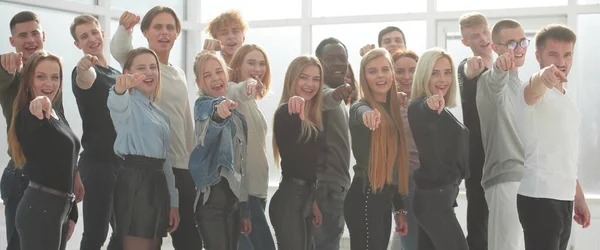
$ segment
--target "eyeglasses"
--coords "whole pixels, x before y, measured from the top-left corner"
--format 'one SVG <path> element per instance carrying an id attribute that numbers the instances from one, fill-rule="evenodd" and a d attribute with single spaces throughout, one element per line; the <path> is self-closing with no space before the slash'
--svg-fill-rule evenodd
<path id="1" fill-rule="evenodd" d="M 524 38 L 519 41 L 518 42 L 513 40 L 510 41 L 505 44 L 497 44 L 500 45 L 506 46 L 510 49 L 514 49 L 513 50 L 517 48 L 517 46 L 520 46 L 522 48 L 527 48 L 530 44 L 530 40 L 526 38 Z"/>

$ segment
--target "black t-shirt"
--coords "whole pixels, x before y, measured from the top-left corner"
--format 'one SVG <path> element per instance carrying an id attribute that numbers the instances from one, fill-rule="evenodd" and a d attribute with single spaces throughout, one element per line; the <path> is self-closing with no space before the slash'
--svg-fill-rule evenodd
<path id="1" fill-rule="evenodd" d="M 111 67 L 106 68 L 96 65 L 94 66 L 97 76 L 92 86 L 86 90 L 79 88 L 76 82 L 77 72 L 75 67 L 72 73 L 72 89 L 77 102 L 78 107 L 82 122 L 83 133 L 81 142 L 84 150 L 81 156 L 96 161 L 108 161 L 115 159 L 114 144 L 116 134 L 107 105 L 107 100 L 110 88 L 115 85 L 116 78 L 121 72 Z"/>
<path id="2" fill-rule="evenodd" d="M 469 129 L 470 133 L 469 139 L 470 151 L 470 167 L 472 170 L 472 176 L 474 177 L 481 178 L 483 165 L 485 160 L 484 151 L 482 141 L 479 116 L 476 103 L 477 83 L 479 76 L 469 80 L 465 77 L 464 68 L 466 63 L 469 58 L 467 58 L 459 63 L 458 70 L 458 80 L 460 87 L 464 125 Z M 488 69 L 486 67 L 482 73 Z"/>
<path id="3" fill-rule="evenodd" d="M 25 168 L 29 175 L 30 181 L 34 182 L 43 186 L 67 193 L 73 193 L 74 177 L 76 170 L 77 159 L 80 147 L 80 143 L 77 137 L 73 132 L 61 112 L 56 112 L 59 119 L 53 118 L 40 120 L 31 113 L 28 105 L 18 112 L 15 119 L 16 134 L 26 160 Z M 76 221 L 76 217 L 77 211 L 73 208 L 69 218 Z"/>
<path id="4" fill-rule="evenodd" d="M 325 159 L 323 158 L 326 146 L 324 134 L 321 130 L 316 138 L 313 137 L 305 143 L 304 139 L 298 140 L 301 133 L 301 121 L 298 114 L 288 114 L 288 104 L 283 104 L 277 110 L 274 117 L 274 134 L 281 158 L 281 171 L 284 178 L 288 177 L 300 179 L 307 181 L 311 183 L 317 180 L 317 164 Z"/>

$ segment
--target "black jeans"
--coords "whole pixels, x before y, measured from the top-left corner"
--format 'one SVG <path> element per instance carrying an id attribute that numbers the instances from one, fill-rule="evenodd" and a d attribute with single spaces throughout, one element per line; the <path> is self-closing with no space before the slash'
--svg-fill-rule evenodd
<path id="1" fill-rule="evenodd" d="M 240 239 L 239 243 L 238 250 L 275 250 L 275 244 L 272 235 L 271 230 L 266 218 L 265 213 L 266 203 L 266 199 L 250 195 L 248 198 L 248 204 L 250 209 L 251 217 L 252 231 L 248 236 L 240 235 Z"/>
<path id="2" fill-rule="evenodd" d="M 121 167 L 121 162 L 116 158 L 110 162 L 99 162 L 87 159 L 87 157 L 82 156 L 79 161 L 78 166 L 85 191 L 85 196 L 83 202 L 83 232 L 80 250 L 100 250 L 105 243 L 108 232 L 109 223 L 112 229 L 112 232 L 107 250 L 117 250 L 122 249 L 122 238 L 115 234 L 114 221 L 112 220 L 113 208 L 112 210 L 114 184 L 119 170 Z"/>
<path id="3" fill-rule="evenodd" d="M 519 195 L 517 195 L 517 206 L 519 214 L 519 219 L 523 228 L 526 250 L 566 250 L 571 232 L 573 208 L 573 201 L 564 201 L 540 198 L 535 198 Z"/>
<path id="4" fill-rule="evenodd" d="M 211 187 L 209 197 L 205 204 L 203 204 L 204 195 L 200 195 L 196 205 L 195 220 L 202 238 L 205 250 L 237 250 L 241 227 L 241 217 L 238 198 L 232 192 L 226 179 L 222 178 L 220 182 Z"/>
<path id="5" fill-rule="evenodd" d="M 316 192 L 316 201 L 321 211 L 323 220 L 321 226 L 313 228 L 313 238 L 315 246 L 315 250 L 336 250 L 340 248 L 340 243 L 344 230 L 345 225 L 344 210 L 344 200 L 348 191 L 347 187 L 337 183 L 331 182 L 319 181 L 319 187 Z"/>
<path id="6" fill-rule="evenodd" d="M 470 177 L 465 180 L 466 195 L 468 200 L 467 207 L 467 230 L 468 234 L 466 238 L 470 250 L 487 250 L 488 246 L 488 213 L 489 213 L 484 190 L 481 184 L 483 162 L 480 164 L 471 164 Z"/>
<path id="7" fill-rule="evenodd" d="M 68 215 L 73 204 L 72 200 L 68 199 L 36 189 L 28 187 L 18 207 L 16 218 L 16 227 L 20 236 L 21 250 L 62 250 L 66 249 L 68 232 Z"/>
<path id="8" fill-rule="evenodd" d="M 459 189 L 458 184 L 453 184 L 445 187 L 432 189 L 426 189 L 416 188 L 413 200 L 413 209 L 416 219 L 420 226 L 418 248 L 421 250 L 469 250 L 463 232 L 454 212 L 453 206 L 458 195 Z"/>
<path id="9" fill-rule="evenodd" d="M 202 250 L 202 241 L 195 222 L 194 215 L 194 204 L 196 193 L 195 185 L 191 175 L 188 169 L 179 169 L 173 168 L 173 172 L 175 177 L 175 183 L 178 190 L 179 198 L 179 208 L 180 222 L 177 230 L 170 234 L 172 239 L 173 246 L 175 250 Z"/>
<path id="10" fill-rule="evenodd" d="M 20 250 L 20 238 L 15 226 L 15 219 L 18 205 L 21 200 L 29 182 L 28 176 L 24 174 L 22 169 L 16 169 L 12 158 L 4 170 L 0 183 L 1 198 L 2 198 L 4 204 L 7 239 L 7 250 Z"/>
<path id="11" fill-rule="evenodd" d="M 344 203 L 344 215 L 350 235 L 350 246 L 352 250 L 386 250 L 388 246 L 391 231 L 392 215 L 392 203 L 393 191 L 391 187 L 387 187 L 376 193 L 367 184 L 366 191 L 363 178 L 354 178 L 350 187 Z"/>
<path id="12" fill-rule="evenodd" d="M 278 249 L 293 250 L 310 250 L 314 249 L 314 245 L 312 235 L 313 226 L 312 221 L 312 207 L 314 200 L 314 188 L 309 184 L 301 184 L 289 179 L 284 179 L 280 184 L 278 189 L 273 196 L 269 208 L 269 212 L 271 223 L 274 229 L 277 241 Z"/>

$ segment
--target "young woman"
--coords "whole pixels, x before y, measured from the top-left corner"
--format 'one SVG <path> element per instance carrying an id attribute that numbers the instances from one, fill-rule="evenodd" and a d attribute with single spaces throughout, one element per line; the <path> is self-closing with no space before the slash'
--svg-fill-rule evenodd
<path id="1" fill-rule="evenodd" d="M 392 213 L 396 223 L 396 232 L 402 235 L 407 234 L 407 228 L 402 194 L 408 194 L 408 160 L 402 120 L 400 110 L 400 103 L 394 79 L 394 69 L 389 53 L 384 49 L 379 48 L 368 52 L 361 61 L 360 74 L 360 83 L 362 94 L 362 98 L 351 106 L 349 123 L 352 139 L 352 149 L 357 163 L 354 167 L 355 174 L 344 203 L 344 214 L 350 234 L 351 249 L 386 250 L 388 245 L 391 228 Z"/>
<path id="2" fill-rule="evenodd" d="M 196 185 L 197 193 L 195 211 L 195 219 L 200 233 L 204 241 L 204 248 L 208 250 L 237 250 L 240 233 L 247 235 L 251 232 L 250 211 L 248 207 L 248 185 L 246 171 L 248 133 L 246 119 L 236 109 L 237 103 L 225 97 L 228 89 L 228 79 L 227 66 L 221 57 L 213 51 L 203 51 L 196 56 L 194 67 L 197 85 L 202 95 L 195 101 L 194 114 L 196 122 L 196 137 L 198 144 L 192 152 L 189 161 L 189 168 Z M 248 83 L 246 88 L 254 94 L 259 88 L 257 83 Z"/>
<path id="3" fill-rule="evenodd" d="M 52 108 L 57 96 L 62 90 L 62 63 L 58 57 L 45 51 L 38 51 L 29 58 L 21 73 L 21 83 L 14 103 L 11 124 L 8 136 L 10 151 L 16 167 L 21 168 L 25 167 L 25 171 L 29 174 L 30 182 L 17 208 L 15 225 L 20 237 L 21 250 L 48 249 L 65 249 L 68 240 L 73 232 L 78 216 L 77 206 L 75 202 L 74 187 L 75 180 L 79 176 L 76 172 L 76 167 L 80 146 L 80 142 L 69 126 L 62 112 L 57 112 Z"/>
<path id="4" fill-rule="evenodd" d="M 410 98 L 412 82 L 418 59 L 418 55 L 412 51 L 398 51 L 391 55 L 394 63 L 396 84 L 397 90 L 406 93 L 406 98 Z M 400 109 L 402 117 L 405 138 L 409 159 L 409 195 L 404 197 L 404 203 L 406 208 L 412 207 L 412 200 L 414 193 L 415 186 L 413 177 L 413 173 L 419 166 L 419 156 L 408 120 L 407 107 L 401 104 Z M 410 229 L 405 237 L 394 233 L 392 243 L 392 249 L 416 250 L 418 241 L 418 225 L 413 213 L 407 213 L 407 224 Z"/>
<path id="5" fill-rule="evenodd" d="M 139 22 L 141 31 L 148 42 L 148 48 L 152 50 L 157 54 L 160 64 L 161 84 L 165 86 L 156 100 L 156 105 L 166 112 L 170 120 L 171 134 L 171 142 L 169 152 L 169 157 L 176 181 L 176 186 L 179 192 L 181 223 L 178 230 L 171 234 L 173 245 L 176 249 L 193 249 L 202 244 L 193 218 L 194 214 L 193 210 L 195 194 L 194 182 L 189 172 L 188 165 L 189 155 L 194 146 L 193 123 L 188 96 L 186 77 L 184 71 L 170 63 L 170 53 L 178 36 L 181 32 L 181 21 L 173 9 L 166 6 L 155 6 L 146 13 L 142 20 L 139 16 L 127 11 L 122 14 L 119 23 L 120 24 L 112 38 L 110 47 L 112 56 L 123 66 L 129 52 L 133 50 L 132 39 L 132 30 Z"/>
<path id="6" fill-rule="evenodd" d="M 123 158 L 123 166 L 119 171 L 115 184 L 113 211 L 117 234 L 123 238 L 123 249 L 128 250 L 153 250 L 158 248 L 159 238 L 166 236 L 167 231 L 172 232 L 176 230 L 179 222 L 178 203 L 178 192 L 175 186 L 175 180 L 168 154 L 170 142 L 170 131 L 169 116 L 154 104 L 160 90 L 160 66 L 157 56 L 153 51 L 146 48 L 138 48 L 130 52 L 124 64 L 123 70 L 124 74 L 117 77 L 115 86 L 110 88 L 107 104 L 117 135 L 115 142 L 115 153 Z"/>
<path id="7" fill-rule="evenodd" d="M 350 99 L 346 100 L 345 101 L 346 105 L 350 105 L 357 101 L 358 99 L 359 94 L 358 83 L 355 77 L 351 64 L 348 64 L 348 66 L 345 77 L 345 83 L 350 85 L 352 87 L 353 91 Z"/>
<path id="8" fill-rule="evenodd" d="M 240 250 L 250 250 L 254 249 L 275 250 L 275 244 L 265 214 L 266 200 L 267 196 L 269 167 L 266 152 L 266 142 L 267 125 L 263 114 L 257 104 L 257 100 L 262 99 L 269 90 L 271 79 L 271 73 L 269 59 L 264 49 L 258 45 L 248 44 L 239 48 L 234 55 L 229 65 L 231 78 L 228 87 L 227 97 L 238 104 L 237 110 L 246 118 L 248 130 L 248 142 L 247 177 L 249 189 L 248 204 L 251 212 L 252 232 L 247 236 L 240 236 Z"/>
<path id="9" fill-rule="evenodd" d="M 408 117 L 416 145 L 419 153 L 420 167 L 414 171 L 414 178 L 416 186 L 413 199 L 413 210 L 420 228 L 418 245 L 421 250 L 449 249 L 463 250 L 468 248 L 462 230 L 453 210 L 453 206 L 459 191 L 459 184 L 468 174 L 468 131 L 465 126 L 458 121 L 446 107 L 454 107 L 457 89 L 455 68 L 450 55 L 441 49 L 433 48 L 424 53 L 420 58 L 417 65 L 413 82 Z"/>
<path id="10" fill-rule="evenodd" d="M 273 144 L 274 156 L 277 163 L 281 160 L 282 180 L 270 203 L 269 211 L 270 217 L 276 236 L 279 249 L 294 250 L 305 250 L 314 249 L 312 235 L 313 224 L 320 227 L 322 217 L 315 200 L 315 190 L 317 186 L 317 164 L 321 159 L 326 145 L 324 139 L 322 119 L 323 69 L 318 59 L 310 56 L 300 56 L 293 60 L 289 66 L 285 78 L 280 105 L 275 114 L 273 132 Z M 299 110 L 294 107 L 299 107 L 300 112 L 295 113 L 291 110 Z"/>

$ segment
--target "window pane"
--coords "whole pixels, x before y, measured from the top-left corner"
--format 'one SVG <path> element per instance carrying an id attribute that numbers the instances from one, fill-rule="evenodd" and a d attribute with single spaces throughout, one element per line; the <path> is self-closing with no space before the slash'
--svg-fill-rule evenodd
<path id="1" fill-rule="evenodd" d="M 228 10 L 235 9 L 240 10 L 246 20 L 261 20 L 284 19 L 301 18 L 301 0 L 287 0 L 283 1 L 279 0 L 256 0 L 252 1 L 240 0 L 201 0 L 200 15 L 201 22 L 208 22 L 221 13 Z M 268 6 L 268 10 L 264 7 Z"/>
<path id="2" fill-rule="evenodd" d="M 292 60 L 301 54 L 301 28 L 297 26 L 292 27 L 286 27 L 264 28 L 250 29 L 246 37 L 246 44 L 257 44 L 263 47 L 268 54 L 270 60 L 272 80 L 270 90 L 267 96 L 262 100 L 258 101 L 259 108 L 263 113 L 267 122 L 268 129 L 266 142 L 267 154 L 269 161 L 269 181 L 270 185 L 277 186 L 280 180 L 280 169 L 274 164 L 272 146 L 272 132 L 273 116 L 277 107 L 278 107 L 281 96 L 285 74 L 288 66 Z"/>
<path id="3" fill-rule="evenodd" d="M 185 37 L 186 31 L 182 31 L 178 38 L 176 39 L 170 55 L 170 63 L 185 70 Z M 143 35 L 138 25 L 134 28 L 133 37 L 133 48 L 144 47 L 148 47 L 148 43 L 146 39 Z M 107 39 L 108 37 L 112 38 L 112 36 L 118 27 L 119 25 L 118 20 L 111 20 L 111 31 L 113 34 L 107 35 Z M 120 70 L 121 68 L 118 62 L 111 57 L 110 65 L 115 68 Z"/>
<path id="4" fill-rule="evenodd" d="M 359 1 L 337 0 L 314 0 L 312 3 L 312 17 L 341 16 L 366 15 L 388 14 L 405 13 L 426 12 L 427 5 L 427 1 L 423 0 L 416 1 L 406 0 L 383 0 Z M 393 6 L 395 7 L 388 8 L 388 6 Z"/>
<path id="5" fill-rule="evenodd" d="M 600 133 L 599 129 L 600 125 L 600 114 L 596 109 L 600 105 L 600 101 L 595 93 L 600 92 L 600 87 L 597 83 L 597 79 L 600 79 L 600 71 L 598 71 L 598 67 L 600 60 L 597 56 L 600 52 L 598 45 L 600 42 L 600 34 L 597 32 L 600 28 L 600 14 L 591 14 L 589 15 L 579 15 L 578 20 L 577 41 L 575 59 L 576 72 L 571 71 L 570 75 L 577 74 L 579 77 L 578 82 L 569 87 L 577 89 L 577 102 L 581 116 L 579 158 L 579 180 L 585 192 L 600 195 L 600 168 L 598 168 L 598 162 L 600 162 L 600 144 Z"/>
<path id="6" fill-rule="evenodd" d="M 0 11 L 0 33 L 2 37 L 0 44 L 0 52 L 1 54 L 16 50 L 7 42 L 10 35 L 9 24 L 11 18 L 20 11 L 26 10 L 33 11 L 39 16 L 42 28 L 46 35 L 46 41 L 44 45 L 44 49 L 62 58 L 63 68 L 63 104 L 66 118 L 76 135 L 80 138 L 82 133 L 81 124 L 81 120 L 75 99 L 71 88 L 72 84 L 71 77 L 71 73 L 82 56 L 82 52 L 73 45 L 73 40 L 69 30 L 69 26 L 73 20 L 78 14 L 47 9 L 43 9 L 35 7 L 3 2 Z M 4 168 L 9 159 L 6 153 L 7 147 L 7 143 L 0 143 L 0 168 Z M 0 139 L 1 141 L 6 142 L 6 123 L 0 122 Z"/>
<path id="7" fill-rule="evenodd" d="M 442 11 L 451 11 L 470 10 L 493 9 L 519 8 L 528 7 L 541 7 L 556 6 L 567 5 L 568 0 L 530 0 L 526 1 L 520 0 L 505 0 L 501 1 L 493 0 L 437 0 L 437 10 Z"/>
<path id="8" fill-rule="evenodd" d="M 600 2 L 600 0 L 578 0 L 578 3 L 581 4 L 599 4 Z"/>
<path id="9" fill-rule="evenodd" d="M 90 4 L 95 5 L 97 4 L 97 0 L 65 0 L 67 1 L 80 3 L 85 4 Z"/>
<path id="10" fill-rule="evenodd" d="M 111 8 L 114 9 L 125 10 L 136 13 L 142 17 L 149 10 L 155 6 L 160 5 L 165 5 L 170 7 L 174 9 L 180 19 L 185 20 L 186 18 L 186 0 L 126 0 L 111 0 Z"/>

